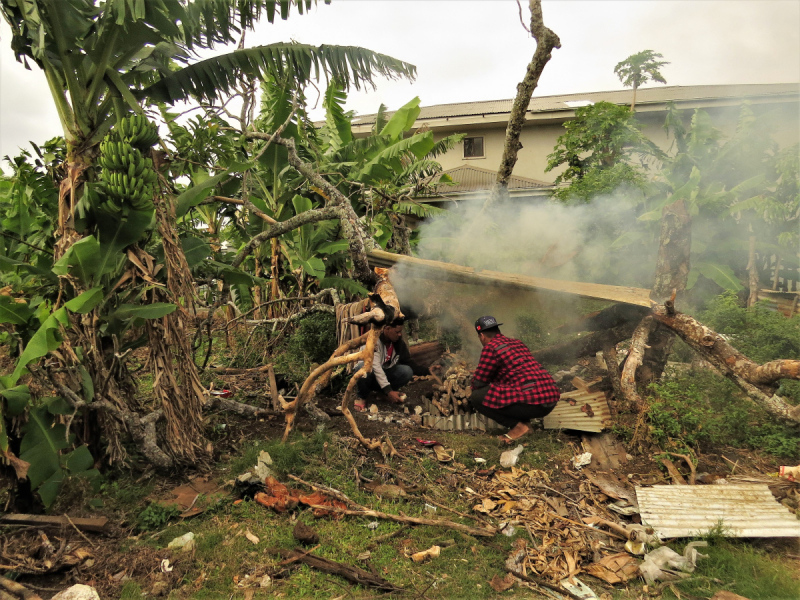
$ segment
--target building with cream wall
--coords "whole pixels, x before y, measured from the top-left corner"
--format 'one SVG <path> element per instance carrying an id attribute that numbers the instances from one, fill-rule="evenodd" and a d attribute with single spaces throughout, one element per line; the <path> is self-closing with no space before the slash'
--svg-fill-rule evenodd
<path id="1" fill-rule="evenodd" d="M 665 86 L 639 89 L 637 93 L 636 116 L 642 123 L 644 135 L 666 150 L 671 144 L 663 128 L 667 106 L 670 102 L 683 111 L 688 121 L 696 108 L 707 111 L 718 128 L 728 135 L 734 131 L 742 103 L 747 101 L 757 115 L 772 111 L 776 125 L 774 136 L 780 147 L 787 147 L 800 142 L 800 83 L 699 86 Z M 507 100 L 448 104 L 422 107 L 415 124 L 415 131 L 424 128 L 432 130 L 436 139 L 455 133 L 482 140 L 483 151 L 481 156 L 466 156 L 464 142 L 437 159 L 459 185 L 440 189 L 442 200 L 477 198 L 491 186 L 502 156 L 506 128 L 513 100 Z M 632 98 L 632 90 L 624 90 L 539 97 L 532 98 L 520 140 L 522 145 L 509 191 L 512 197 L 545 196 L 559 172 L 545 172 L 548 155 L 553 151 L 558 137 L 564 133 L 563 123 L 575 118 L 575 108 L 602 101 L 628 105 Z M 374 115 L 366 115 L 353 120 L 354 135 L 367 135 L 374 123 Z M 465 141 L 474 150 L 478 144 Z"/>

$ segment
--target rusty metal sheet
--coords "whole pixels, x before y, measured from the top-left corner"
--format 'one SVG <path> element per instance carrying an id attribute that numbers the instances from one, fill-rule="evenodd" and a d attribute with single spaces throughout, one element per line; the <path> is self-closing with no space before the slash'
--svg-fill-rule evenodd
<path id="1" fill-rule="evenodd" d="M 604 392 L 588 393 L 579 393 L 571 392 L 563 395 L 551 413 L 543 418 L 543 425 L 545 429 L 566 429 L 598 433 L 610 425 L 611 419 L 610 410 Z M 587 403 L 591 409 L 592 417 L 583 409 Z M 573 406 L 570 401 L 575 402 Z"/>
<path id="2" fill-rule="evenodd" d="M 778 502 L 765 484 L 728 484 L 724 485 L 662 485 L 650 487 L 637 487 L 636 492 L 642 523 L 651 526 L 661 538 L 702 536 L 720 524 L 726 529 L 725 534 L 732 537 L 800 537 L 800 521 L 785 507 Z"/>

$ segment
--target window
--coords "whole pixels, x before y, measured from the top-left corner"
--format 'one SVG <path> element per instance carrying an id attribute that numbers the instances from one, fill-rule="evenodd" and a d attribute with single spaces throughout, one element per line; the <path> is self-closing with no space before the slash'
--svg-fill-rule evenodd
<path id="1" fill-rule="evenodd" d="M 484 158 L 484 137 L 467 137 L 463 139 L 464 158 Z"/>

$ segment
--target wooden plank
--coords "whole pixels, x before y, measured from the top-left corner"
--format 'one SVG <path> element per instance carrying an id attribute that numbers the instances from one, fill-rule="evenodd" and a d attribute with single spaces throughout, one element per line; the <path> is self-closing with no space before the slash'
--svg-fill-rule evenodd
<path id="1" fill-rule="evenodd" d="M 72 527 L 71 523 L 81 530 L 96 532 L 104 532 L 108 520 L 106 517 L 94 518 L 72 518 L 68 519 L 62 516 L 54 516 L 23 514 L 8 514 L 0 517 L 0 524 L 7 525 L 25 525 L 43 527 L 53 526 L 64 527 Z"/>
<path id="2" fill-rule="evenodd" d="M 653 305 L 650 299 L 651 290 L 624 286 L 614 286 L 601 284 L 565 281 L 486 270 L 480 270 L 451 263 L 429 260 L 386 252 L 381 250 L 372 250 L 367 254 L 371 266 L 390 267 L 398 264 L 410 267 L 406 274 L 415 277 L 424 278 L 445 279 L 456 282 L 494 286 L 502 286 L 530 290 L 544 290 L 574 295 L 585 298 L 606 300 L 642 306 L 649 308 Z"/>

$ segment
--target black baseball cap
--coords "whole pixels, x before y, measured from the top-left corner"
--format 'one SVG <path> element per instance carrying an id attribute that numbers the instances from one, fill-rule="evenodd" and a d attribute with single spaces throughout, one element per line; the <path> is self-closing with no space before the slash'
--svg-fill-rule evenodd
<path id="1" fill-rule="evenodd" d="M 486 330 L 499 327 L 503 323 L 498 323 L 493 316 L 483 316 L 476 320 L 475 325 L 476 331 L 480 333 Z"/>

